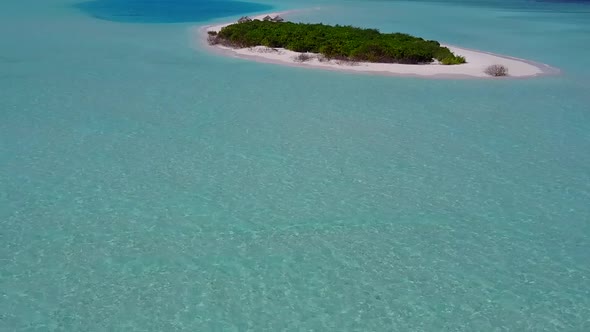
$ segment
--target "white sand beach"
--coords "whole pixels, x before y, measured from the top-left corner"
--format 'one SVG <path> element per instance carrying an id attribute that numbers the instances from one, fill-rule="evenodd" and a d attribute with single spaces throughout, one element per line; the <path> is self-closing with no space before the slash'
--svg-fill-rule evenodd
<path id="1" fill-rule="evenodd" d="M 489 65 L 502 65 L 508 69 L 508 74 L 505 78 L 524 78 L 558 74 L 559 70 L 548 65 L 527 60 L 443 44 L 451 50 L 454 54 L 464 56 L 468 63 L 457 65 L 442 65 L 436 62 L 428 64 L 410 64 L 351 62 L 324 59 L 316 54 L 308 53 L 312 59 L 303 62 L 295 60 L 300 53 L 281 48 L 271 48 L 260 46 L 238 49 L 217 45 L 209 45 L 206 41 L 208 31 L 219 32 L 222 28 L 236 22 L 230 22 L 222 24 L 198 28 L 198 37 L 210 48 L 228 56 L 233 56 L 258 61 L 293 66 L 362 73 L 369 73 L 383 75 L 424 77 L 437 78 L 482 78 L 499 79 L 488 75 L 484 71 Z M 261 19 L 268 15 L 272 17 L 279 15 L 284 17 L 290 12 L 277 12 L 250 17 L 254 19 Z"/>

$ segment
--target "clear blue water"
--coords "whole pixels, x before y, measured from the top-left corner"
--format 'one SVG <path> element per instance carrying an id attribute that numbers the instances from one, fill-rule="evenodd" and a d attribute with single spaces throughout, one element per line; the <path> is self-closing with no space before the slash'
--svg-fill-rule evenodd
<path id="1" fill-rule="evenodd" d="M 529 80 L 472 81 L 415 79 L 346 74 L 285 67 L 211 55 L 195 42 L 191 27 L 228 14 L 223 8 L 200 18 L 201 22 L 154 24 L 167 18 L 132 18 L 137 24 L 93 17 L 68 0 L 9 0 L 0 2 L 0 331 L 441 331 L 590 331 L 590 135 L 590 71 L 585 65 L 590 56 L 590 10 L 583 4 L 512 1 L 461 2 L 322 2 L 319 10 L 295 13 L 291 19 L 371 26 L 386 31 L 403 31 L 460 45 L 544 62 L 564 70 L 561 76 Z M 272 2 L 275 9 L 318 7 L 317 2 Z M 118 16 L 118 7 L 104 15 Z"/>

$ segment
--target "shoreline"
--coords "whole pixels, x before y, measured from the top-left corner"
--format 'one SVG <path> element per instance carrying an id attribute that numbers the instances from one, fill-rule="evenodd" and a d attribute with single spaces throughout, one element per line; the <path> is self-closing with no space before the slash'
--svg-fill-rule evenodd
<path id="1" fill-rule="evenodd" d="M 270 48 L 263 46 L 239 49 L 218 45 L 210 45 L 207 41 L 207 32 L 212 31 L 219 32 L 222 28 L 236 22 L 227 22 L 214 25 L 195 27 L 195 31 L 198 39 L 208 49 L 220 55 L 245 59 L 260 62 L 303 68 L 307 68 L 354 73 L 387 76 L 430 78 L 496 79 L 515 79 L 532 78 L 560 74 L 560 70 L 549 65 L 515 57 L 500 55 L 489 52 L 459 47 L 441 43 L 441 45 L 449 48 L 454 54 L 464 56 L 468 63 L 456 65 L 442 65 L 435 62 L 428 64 L 407 64 L 360 62 L 344 62 L 335 60 L 321 61 L 317 58 L 317 54 L 308 53 L 313 59 L 303 62 L 296 61 L 295 57 L 303 53 L 277 48 Z M 503 65 L 508 68 L 508 75 L 503 77 L 493 77 L 484 73 L 485 67 L 496 64 Z M 300 10 L 287 11 L 262 14 L 250 17 L 254 19 L 261 19 L 268 15 L 272 17 L 277 15 L 283 16 Z"/>

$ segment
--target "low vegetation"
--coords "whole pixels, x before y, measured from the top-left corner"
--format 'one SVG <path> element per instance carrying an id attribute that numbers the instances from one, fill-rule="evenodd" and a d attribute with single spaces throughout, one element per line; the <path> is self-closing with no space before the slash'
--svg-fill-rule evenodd
<path id="1" fill-rule="evenodd" d="M 505 66 L 496 64 L 497 65 L 492 65 L 488 67 L 484 70 L 485 73 L 491 76 L 498 77 L 507 76 L 508 74 L 508 70 Z"/>
<path id="2" fill-rule="evenodd" d="M 207 31 L 208 35 L 207 40 L 210 45 L 216 45 L 220 43 L 220 40 L 216 31 Z"/>
<path id="3" fill-rule="evenodd" d="M 401 33 L 382 33 L 374 29 L 365 29 L 349 26 L 332 26 L 321 24 L 309 24 L 286 22 L 277 19 L 257 20 L 242 19 L 237 23 L 225 27 L 218 33 L 210 32 L 208 40 L 212 44 L 221 44 L 228 47 L 243 48 L 258 46 L 266 46 L 272 48 L 283 48 L 297 52 L 306 53 L 317 53 L 326 58 L 344 61 L 415 64 L 432 62 L 436 60 L 443 64 L 449 65 L 465 63 L 465 58 L 455 55 L 447 48 L 442 46 L 436 41 L 428 40 Z"/>
<path id="4" fill-rule="evenodd" d="M 294 61 L 299 62 L 306 62 L 311 60 L 314 59 L 314 56 L 310 54 L 306 53 L 302 53 L 296 56 L 295 55 Z"/>

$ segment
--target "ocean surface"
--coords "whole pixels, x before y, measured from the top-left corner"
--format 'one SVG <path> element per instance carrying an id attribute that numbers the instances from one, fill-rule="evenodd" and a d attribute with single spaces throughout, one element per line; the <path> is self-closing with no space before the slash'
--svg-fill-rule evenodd
<path id="1" fill-rule="evenodd" d="M 250 3 L 227 0 L 99 0 L 84 3 L 72 0 L 1 0 L 0 5 L 0 331 L 590 331 L 590 4 L 586 1 L 487 0 L 483 1 L 286 1 Z M 524 80 L 436 80 L 372 76 L 287 67 L 218 56 L 205 50 L 193 28 L 260 12 L 307 8 L 288 17 L 292 20 L 356 25 L 409 33 L 455 45 L 543 62 L 561 69 L 563 75 Z"/>

